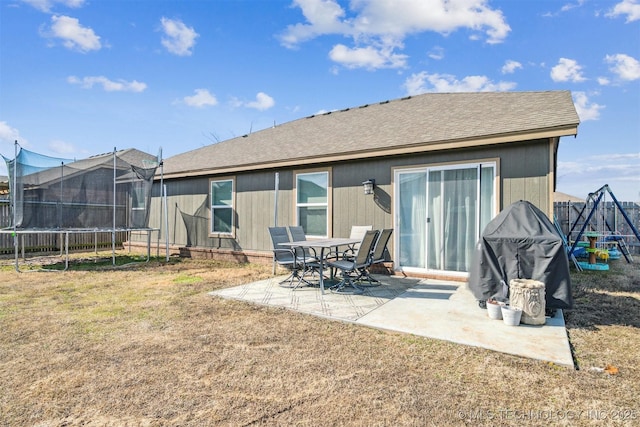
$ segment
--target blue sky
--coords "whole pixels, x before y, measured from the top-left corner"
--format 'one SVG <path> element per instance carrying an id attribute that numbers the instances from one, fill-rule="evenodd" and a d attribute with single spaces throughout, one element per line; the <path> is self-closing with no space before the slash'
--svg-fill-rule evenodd
<path id="1" fill-rule="evenodd" d="M 640 0 L 507 1 L 453 0 L 446 2 L 435 0 L 220 0 L 0 0 L 0 154 L 13 158 L 15 139 L 24 148 L 52 156 L 77 159 L 118 149 L 135 148 L 154 154 L 162 150 L 163 158 L 313 114 L 428 92 L 571 90 L 581 121 L 577 137 L 562 137 L 559 151 L 558 190 L 583 198 L 607 183 L 619 200 L 640 201 Z"/>

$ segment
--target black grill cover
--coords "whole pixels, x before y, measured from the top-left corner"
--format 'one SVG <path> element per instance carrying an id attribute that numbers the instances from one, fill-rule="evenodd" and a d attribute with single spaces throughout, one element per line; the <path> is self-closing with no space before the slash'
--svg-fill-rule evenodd
<path id="1" fill-rule="evenodd" d="M 546 307 L 553 309 L 571 308 L 573 304 L 568 259 L 562 238 L 553 224 L 542 211 L 528 201 L 520 201 L 511 205 L 498 214 L 485 228 L 475 250 L 469 277 L 469 287 L 477 300 L 483 301 L 491 297 L 502 295 L 502 280 L 508 285 L 511 279 L 518 278 L 539 280 L 545 284 Z"/>

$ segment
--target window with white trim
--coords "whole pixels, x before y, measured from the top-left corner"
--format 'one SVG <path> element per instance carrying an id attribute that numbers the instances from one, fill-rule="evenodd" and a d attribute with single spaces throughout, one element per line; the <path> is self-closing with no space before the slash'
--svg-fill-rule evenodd
<path id="1" fill-rule="evenodd" d="M 234 181 L 231 179 L 226 179 L 222 180 L 210 180 L 211 219 L 211 233 L 218 234 L 232 234 L 234 226 L 234 209 L 233 198 L 234 190 Z"/>
<path id="2" fill-rule="evenodd" d="M 329 172 L 325 171 L 320 172 L 300 173 L 296 174 L 296 188 L 297 192 L 296 201 L 296 213 L 298 225 L 302 226 L 307 236 L 316 237 L 326 237 L 328 233 L 329 205 Z"/>

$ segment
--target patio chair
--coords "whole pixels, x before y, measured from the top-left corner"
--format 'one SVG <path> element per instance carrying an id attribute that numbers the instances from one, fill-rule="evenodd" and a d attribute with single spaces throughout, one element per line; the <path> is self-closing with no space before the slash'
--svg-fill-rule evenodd
<path id="1" fill-rule="evenodd" d="M 369 231 L 373 229 L 374 228 L 370 225 L 366 225 L 362 226 L 358 225 L 355 225 L 351 227 L 350 238 L 363 238 L 367 231 Z"/>
<path id="2" fill-rule="evenodd" d="M 289 226 L 288 229 L 291 237 L 291 241 L 306 241 L 306 235 L 302 226 Z M 316 254 L 315 249 L 311 248 L 299 248 L 304 251 L 304 256 L 308 258 L 317 258 Z"/>
<path id="3" fill-rule="evenodd" d="M 371 260 L 371 252 L 375 244 L 379 232 L 376 230 L 368 230 L 365 234 L 353 258 L 351 259 L 340 259 L 328 263 L 330 267 L 341 271 L 341 281 L 336 285 L 330 288 L 333 292 L 338 293 L 349 294 L 362 293 L 364 290 L 355 283 L 364 273 L 366 269 L 370 264 Z"/>
<path id="4" fill-rule="evenodd" d="M 290 242 L 289 236 L 286 227 L 268 227 L 273 247 L 273 253 L 274 261 L 279 265 L 291 271 L 288 277 L 278 283 L 282 286 L 294 288 L 300 284 L 302 278 L 299 273 L 303 270 L 303 263 L 297 258 L 293 249 L 280 246 L 281 243 L 286 243 Z M 293 283 L 297 278 L 297 283 Z"/>
<path id="5" fill-rule="evenodd" d="M 308 273 L 314 274 L 319 272 L 320 261 L 316 254 L 315 248 L 301 248 L 294 248 L 295 254 L 298 260 L 302 262 L 304 270 L 302 276 L 302 280 L 306 282 L 304 276 Z M 293 242 L 302 241 L 306 241 L 306 235 L 302 226 L 289 226 L 288 228 L 292 243 Z"/>
<path id="6" fill-rule="evenodd" d="M 356 243 L 348 246 L 345 250 L 341 252 L 335 251 L 328 254 L 327 258 L 344 259 L 352 259 L 359 247 L 360 243 Z M 371 225 L 355 225 L 351 227 L 349 239 L 362 239 L 367 231 L 374 229 Z"/>
<path id="7" fill-rule="evenodd" d="M 367 279 L 368 284 L 361 283 L 360 286 L 380 286 L 380 281 L 372 277 L 370 271 L 371 266 L 382 263 L 386 261 L 386 256 L 387 245 L 393 231 L 393 229 L 384 229 L 380 231 L 371 254 L 371 261 L 360 279 Z"/>

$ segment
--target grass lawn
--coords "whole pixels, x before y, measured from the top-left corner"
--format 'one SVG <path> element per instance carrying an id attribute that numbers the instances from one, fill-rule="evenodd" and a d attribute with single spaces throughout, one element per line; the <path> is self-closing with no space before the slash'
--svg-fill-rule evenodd
<path id="1" fill-rule="evenodd" d="M 206 426 L 285 425 L 318 426 L 529 425 L 640 425 L 640 261 L 628 265 L 624 259 L 611 262 L 611 271 L 572 273 L 575 308 L 564 313 L 577 370 L 443 341 L 381 331 L 284 310 L 211 297 L 209 291 L 270 277 L 270 266 L 228 264 L 204 260 L 176 259 L 112 268 L 110 257 L 106 263 L 73 261 L 67 272 L 16 272 L 8 259 L 0 269 L 0 426 Z"/>

